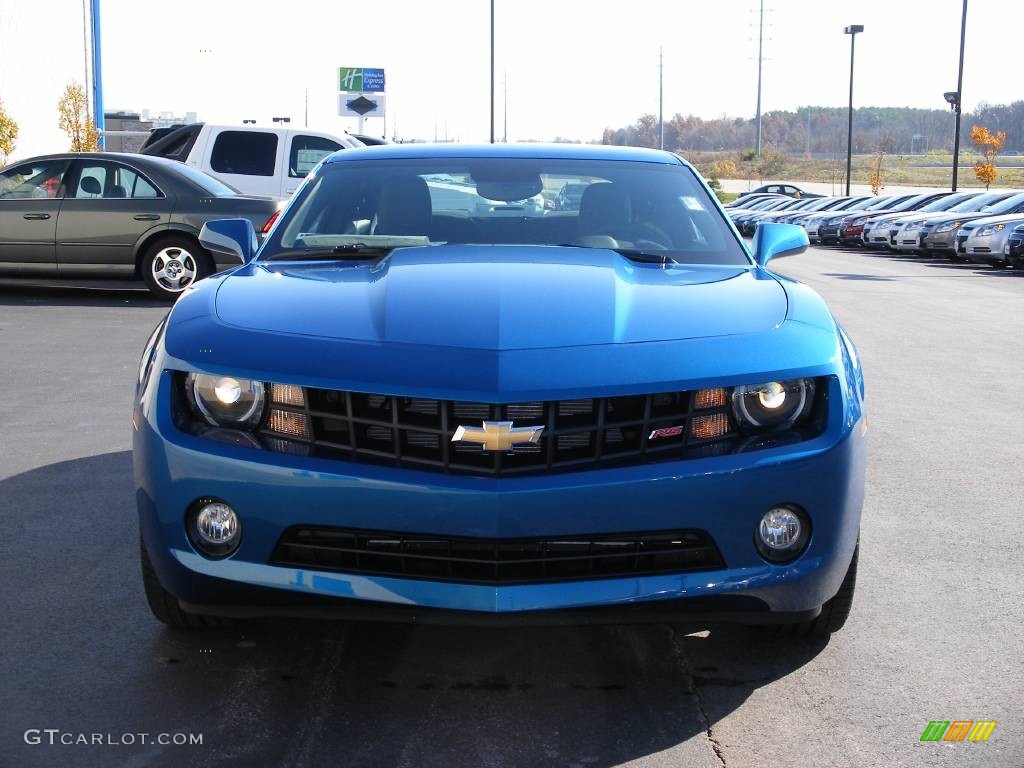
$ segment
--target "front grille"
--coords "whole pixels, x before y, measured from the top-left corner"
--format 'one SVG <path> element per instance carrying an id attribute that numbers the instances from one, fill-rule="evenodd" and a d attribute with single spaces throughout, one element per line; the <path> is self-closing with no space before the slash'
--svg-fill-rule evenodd
<path id="1" fill-rule="evenodd" d="M 497 476 L 577 470 L 599 466 L 633 464 L 721 455 L 730 452 L 739 434 L 731 417 L 729 390 L 704 390 L 700 399 L 695 392 L 671 392 L 645 395 L 501 404 L 455 401 L 305 388 L 305 406 L 271 405 L 274 410 L 303 415 L 308 429 L 299 441 L 288 441 L 294 452 L 348 460 L 445 472 Z M 512 422 L 514 427 L 544 427 L 537 443 L 517 443 L 512 451 L 484 451 L 479 444 L 452 443 L 457 427 L 480 428 L 484 422 Z M 261 431 L 266 439 L 283 443 L 280 438 L 296 436 L 270 430 L 270 424 L 286 424 L 288 419 L 271 419 Z"/>
<path id="2" fill-rule="evenodd" d="M 724 563 L 711 536 L 702 530 L 694 530 L 513 539 L 483 539 L 347 529 L 321 526 L 297 526 L 287 529 L 278 542 L 270 562 L 275 565 L 369 575 L 456 582 L 507 585 L 702 571 L 723 568 Z"/>

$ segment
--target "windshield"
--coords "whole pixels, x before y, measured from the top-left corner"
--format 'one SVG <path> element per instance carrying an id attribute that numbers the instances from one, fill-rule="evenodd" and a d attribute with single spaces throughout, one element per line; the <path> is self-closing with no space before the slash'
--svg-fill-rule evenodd
<path id="1" fill-rule="evenodd" d="M 950 212 L 977 212 L 990 205 L 996 203 L 1009 197 L 1010 193 L 1001 192 L 1003 193 L 989 193 L 976 196 L 968 199 L 949 209 Z"/>
<path id="2" fill-rule="evenodd" d="M 869 204 L 865 206 L 864 210 L 872 211 L 873 210 L 881 210 L 895 204 L 899 200 L 903 199 L 905 198 L 888 197 L 884 197 L 879 199 L 875 199 Z"/>
<path id="3" fill-rule="evenodd" d="M 306 182 L 260 252 L 260 260 L 301 257 L 301 253 L 359 245 L 380 248 L 404 247 L 392 243 L 393 237 L 418 238 L 425 245 L 455 244 L 565 246 L 640 251 L 684 263 L 749 265 L 750 259 L 692 169 L 679 165 L 621 161 L 524 158 L 444 158 L 339 161 L 326 164 Z M 568 184 L 582 187 L 579 205 L 568 209 L 555 205 L 555 199 Z"/>
<path id="4" fill-rule="evenodd" d="M 942 197 L 920 208 L 920 212 L 933 212 L 950 210 L 955 205 L 965 200 L 975 197 L 977 193 L 972 192 L 963 194 L 955 194 Z"/>
<path id="5" fill-rule="evenodd" d="M 1017 207 L 1024 203 L 1024 193 L 1020 193 L 1012 196 L 999 203 L 988 206 L 982 212 L 998 215 L 1017 212 Z"/>

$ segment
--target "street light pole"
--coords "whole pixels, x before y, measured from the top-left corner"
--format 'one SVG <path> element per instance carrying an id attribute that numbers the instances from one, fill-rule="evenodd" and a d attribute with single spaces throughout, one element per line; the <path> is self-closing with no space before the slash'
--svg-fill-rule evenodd
<path id="1" fill-rule="evenodd" d="M 952 181 L 951 189 L 954 193 L 957 189 L 957 182 L 960 138 L 961 124 L 962 84 L 967 8 L 967 0 L 963 0 L 958 78 L 956 97 L 956 102 L 952 105 L 955 112 L 955 127 Z"/>
<path id="2" fill-rule="evenodd" d="M 664 150 L 664 129 L 663 106 L 663 48 L 659 46 L 659 137 L 659 149 Z"/>
<path id="3" fill-rule="evenodd" d="M 495 55 L 494 44 L 495 40 L 494 27 L 494 0 L 491 0 L 490 5 L 490 143 L 495 144 Z"/>
<path id="4" fill-rule="evenodd" d="M 864 32 L 864 25 L 851 25 L 844 28 L 844 33 L 850 35 L 851 41 L 850 83 L 849 90 L 848 123 L 847 158 L 846 171 L 846 195 L 851 196 L 852 147 L 853 107 L 853 85 L 855 38 L 856 34 Z"/>
<path id="5" fill-rule="evenodd" d="M 761 112 L 763 45 L 764 9 L 764 0 L 760 1 L 759 19 L 758 60 L 757 99 L 755 122 L 756 124 L 755 131 L 756 135 L 755 142 L 755 156 L 760 158 L 762 145 Z"/>

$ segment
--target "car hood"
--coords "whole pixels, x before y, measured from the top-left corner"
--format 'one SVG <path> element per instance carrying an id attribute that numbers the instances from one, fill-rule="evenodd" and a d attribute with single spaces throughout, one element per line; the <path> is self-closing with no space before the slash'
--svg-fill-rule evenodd
<path id="1" fill-rule="evenodd" d="M 638 264 L 610 250 L 535 246 L 447 246 L 398 249 L 376 264 L 333 262 L 254 262 L 224 278 L 216 294 L 215 311 L 220 323 L 248 330 L 375 343 L 380 342 L 487 350 L 543 349 L 606 344 L 629 344 L 764 332 L 783 324 L 788 310 L 784 287 L 767 273 L 750 267 Z"/>
<path id="2" fill-rule="evenodd" d="M 1011 223 L 1024 221 L 1024 213 L 1016 213 L 997 216 L 976 217 L 970 221 L 970 225 L 961 228 L 969 231 L 982 228 L 989 225 L 1002 224 L 1007 225 L 1007 229 Z"/>
<path id="3" fill-rule="evenodd" d="M 972 221 L 976 219 L 989 217 L 990 214 L 975 212 L 967 212 L 955 213 L 943 212 L 930 214 L 926 219 L 929 225 L 936 224 L 941 224 L 954 221 Z"/>

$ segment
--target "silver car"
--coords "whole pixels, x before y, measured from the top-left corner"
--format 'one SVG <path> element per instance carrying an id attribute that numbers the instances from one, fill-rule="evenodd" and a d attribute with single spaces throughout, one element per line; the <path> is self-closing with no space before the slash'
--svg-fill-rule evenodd
<path id="1" fill-rule="evenodd" d="M 974 262 L 987 264 L 999 268 L 1008 266 L 1004 250 L 1008 240 L 1016 225 L 1024 223 L 1024 214 L 1018 213 L 980 219 L 965 223 L 957 233 L 957 256 Z"/>

